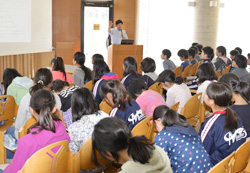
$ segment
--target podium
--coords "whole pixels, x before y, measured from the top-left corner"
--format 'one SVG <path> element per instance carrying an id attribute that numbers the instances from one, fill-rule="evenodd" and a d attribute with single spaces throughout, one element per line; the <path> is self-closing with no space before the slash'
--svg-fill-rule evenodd
<path id="1" fill-rule="evenodd" d="M 121 80 L 123 77 L 123 61 L 126 57 L 130 56 L 136 59 L 137 65 L 137 72 L 141 74 L 140 65 L 141 62 L 143 58 L 143 45 L 110 45 L 108 48 L 108 65 L 111 71 L 118 75 L 118 76 Z"/>

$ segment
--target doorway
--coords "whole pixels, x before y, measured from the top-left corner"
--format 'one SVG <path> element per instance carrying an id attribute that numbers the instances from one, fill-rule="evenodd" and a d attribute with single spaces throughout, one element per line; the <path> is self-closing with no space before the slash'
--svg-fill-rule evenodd
<path id="1" fill-rule="evenodd" d="M 107 51 L 106 42 L 108 35 L 108 30 L 109 20 L 113 20 L 113 0 L 109 1 L 98 1 L 82 0 L 82 12 L 81 16 L 82 21 L 81 30 L 81 48 L 85 55 L 85 65 L 90 68 L 92 68 L 92 56 L 97 53 L 103 55 L 105 61 L 107 62 Z"/>

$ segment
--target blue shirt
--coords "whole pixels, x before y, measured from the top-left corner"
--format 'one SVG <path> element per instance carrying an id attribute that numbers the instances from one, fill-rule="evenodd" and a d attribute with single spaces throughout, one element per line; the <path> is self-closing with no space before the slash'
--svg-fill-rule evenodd
<path id="1" fill-rule="evenodd" d="M 182 71 L 184 71 L 186 67 L 190 64 L 190 61 L 185 61 L 181 64 L 182 68 Z"/>
<path id="2" fill-rule="evenodd" d="M 125 30 L 119 30 L 116 28 L 111 28 L 111 33 L 110 31 L 111 39 L 111 43 L 116 45 L 120 45 L 123 38 L 122 38 L 121 32 L 123 32 L 123 37 L 126 37 L 124 38 L 128 39 L 128 37 Z"/>

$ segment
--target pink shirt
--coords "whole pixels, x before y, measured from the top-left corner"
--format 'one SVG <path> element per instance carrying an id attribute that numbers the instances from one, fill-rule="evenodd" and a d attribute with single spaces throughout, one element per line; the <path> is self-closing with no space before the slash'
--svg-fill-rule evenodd
<path id="1" fill-rule="evenodd" d="M 52 71 L 53 81 L 57 80 L 58 79 L 64 81 L 65 81 L 65 77 L 63 73 L 59 71 Z M 73 78 L 73 77 L 66 72 L 66 79 L 69 84 L 72 83 L 74 83 Z"/>
<path id="2" fill-rule="evenodd" d="M 145 113 L 146 117 L 153 115 L 153 112 L 155 108 L 161 105 L 166 105 L 166 103 L 161 95 L 157 92 L 151 90 L 147 90 L 143 92 L 142 93 L 141 95 L 137 97 L 136 101 L 139 105 L 142 111 Z"/>
<path id="3" fill-rule="evenodd" d="M 50 132 L 52 131 L 43 130 L 37 134 L 31 134 L 31 132 L 33 132 L 37 130 L 38 129 L 32 129 L 30 133 L 26 135 L 19 139 L 18 138 L 17 146 L 18 146 L 13 159 L 11 163 L 4 171 L 6 173 L 12 173 L 17 172 L 22 169 L 22 168 L 26 161 L 28 159 L 35 153 L 39 150 L 51 144 L 64 140 L 70 141 L 70 138 L 66 131 L 64 124 L 60 121 L 54 121 L 56 130 L 56 133 Z"/>

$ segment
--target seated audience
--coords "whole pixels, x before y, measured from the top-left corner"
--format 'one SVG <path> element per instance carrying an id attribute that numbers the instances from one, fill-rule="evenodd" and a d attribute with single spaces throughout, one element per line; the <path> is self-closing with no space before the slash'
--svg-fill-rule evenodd
<path id="1" fill-rule="evenodd" d="M 140 69 L 144 72 L 144 75 L 143 75 L 147 80 L 147 82 L 149 77 L 152 81 L 156 82 L 154 81 L 156 81 L 158 77 L 156 73 L 155 72 L 156 66 L 155 62 L 152 58 L 146 57 L 148 58 L 144 58 L 141 63 L 140 65 Z M 152 85 L 148 86 L 149 87 Z"/>
<path id="2" fill-rule="evenodd" d="M 161 95 L 157 92 L 150 90 L 148 90 L 148 88 L 146 84 L 143 80 L 138 78 L 135 78 L 131 80 L 128 85 L 127 90 L 132 98 L 136 100 L 136 101 L 139 105 L 141 109 L 147 117 L 153 115 L 153 112 L 156 107 L 160 105 L 166 105 L 166 103 Z"/>
<path id="3" fill-rule="evenodd" d="M 142 136 L 132 136 L 131 131 L 126 124 L 126 123 L 117 118 L 105 118 L 95 125 L 92 137 L 92 141 L 93 151 L 97 150 L 101 155 L 104 159 L 110 162 L 114 162 L 122 165 L 120 173 L 137 172 L 147 172 L 168 173 L 172 173 L 169 159 L 163 149 L 155 145 L 149 141 L 146 137 Z M 96 166 L 100 165 L 97 160 L 96 152 L 92 152 L 92 157 Z"/>
<path id="4" fill-rule="evenodd" d="M 232 109 L 229 106 L 232 99 L 232 92 L 230 88 L 227 84 L 221 83 L 211 83 L 207 88 L 206 93 L 204 97 L 205 102 L 208 106 L 212 108 L 213 114 L 207 118 L 202 124 L 200 130 L 200 134 L 202 142 L 204 147 L 207 151 L 210 156 L 212 165 L 215 165 L 229 155 L 234 151 L 241 145 L 246 141 L 247 133 L 243 126 L 242 122 Z"/>
<path id="5" fill-rule="evenodd" d="M 189 89 L 186 84 L 183 83 L 183 79 L 180 77 L 176 77 L 175 73 L 173 71 L 169 70 L 165 70 L 159 75 L 158 80 L 158 81 L 162 83 L 164 89 L 167 90 L 166 99 L 167 106 L 170 107 L 174 104 L 178 102 L 180 102 L 178 112 L 179 114 L 181 110 L 185 105 L 186 103 L 191 97 L 191 93 Z"/>
<path id="6" fill-rule="evenodd" d="M 13 159 L 10 165 L 3 171 L 7 173 L 14 172 L 18 172 L 23 166 L 28 159 L 34 154 L 41 149 L 51 144 L 64 140 L 71 141 L 67 133 L 64 125 L 61 121 L 58 116 L 54 114 L 57 108 L 55 99 L 53 93 L 47 90 L 41 89 L 34 92 L 31 97 L 29 102 L 30 110 L 32 114 L 37 121 L 37 123 L 32 126 L 28 129 L 28 134 L 18 140 L 18 146 Z M 59 149 L 54 148 L 55 152 Z"/>
<path id="7" fill-rule="evenodd" d="M 226 57 L 226 48 L 223 46 L 218 46 L 216 50 L 216 55 L 217 57 L 214 63 L 216 71 L 222 71 L 228 66 L 232 64 L 232 61 Z"/>
<path id="8" fill-rule="evenodd" d="M 19 105 L 21 100 L 22 99 L 24 95 L 28 93 L 31 86 L 32 87 L 33 85 L 33 81 L 29 78 L 25 76 L 21 76 L 16 69 L 10 68 L 6 68 L 3 73 L 3 81 L 4 91 L 4 95 L 12 95 L 15 99 L 17 105 Z"/>
<path id="9" fill-rule="evenodd" d="M 95 61 L 100 60 L 104 61 L 104 57 L 100 54 L 94 54 L 92 57 L 92 63 L 93 65 Z"/>
<path id="10" fill-rule="evenodd" d="M 184 49 L 182 49 L 177 52 L 179 53 L 177 53 L 181 61 L 184 61 L 181 63 L 182 69 L 183 72 L 187 66 L 190 65 L 190 62 L 188 58 L 189 57 L 188 52 L 188 51 Z"/>
<path id="11" fill-rule="evenodd" d="M 201 143 L 201 138 L 193 127 L 189 125 L 185 117 L 179 114 L 166 106 L 158 106 L 154 111 L 153 117 L 154 125 L 159 133 L 155 136 L 154 140 L 155 144 L 163 148 L 170 159 L 173 172 L 207 172 L 212 167 L 209 156 Z"/>
<path id="12" fill-rule="evenodd" d="M 202 60 L 201 54 L 203 47 L 203 45 L 201 44 L 199 44 L 194 47 L 196 47 L 198 51 L 196 55 L 196 59 L 198 62 Z"/>
<path id="13" fill-rule="evenodd" d="M 236 55 L 240 55 L 239 54 L 238 50 L 237 50 L 233 49 L 235 50 L 230 51 L 230 57 L 232 61 L 233 61 Z M 232 64 L 231 70 L 230 68 L 230 72 L 234 71 L 235 67 L 234 68 Z M 233 62 L 231 63 L 233 64 Z"/>
<path id="14" fill-rule="evenodd" d="M 121 119 L 126 122 L 131 130 L 141 121 L 145 118 L 145 116 L 140 108 L 140 107 L 128 94 L 128 93 L 125 88 L 120 81 L 114 80 L 105 80 L 102 85 L 100 89 L 100 95 L 102 99 L 105 99 L 108 104 L 113 107 L 113 109 L 110 113 L 110 117 L 116 117 Z"/>
<path id="15" fill-rule="evenodd" d="M 105 80 L 111 79 L 115 80 L 119 80 L 119 78 L 115 73 L 111 72 L 107 64 L 102 60 L 96 60 L 98 61 L 94 61 L 93 68 L 94 66 L 93 72 L 94 70 L 94 80 L 93 78 L 94 84 L 92 90 L 94 96 L 98 103 L 99 105 L 102 101 L 102 98 L 100 96 L 99 91 L 102 84 Z"/>
<path id="16" fill-rule="evenodd" d="M 67 81 L 69 84 L 74 83 L 73 78 L 73 77 L 66 72 L 65 71 L 64 63 L 62 58 L 60 57 L 56 57 L 54 63 L 53 68 L 52 66 L 52 71 L 53 81 L 57 79 L 64 81 Z"/>
<path id="17" fill-rule="evenodd" d="M 73 123 L 68 127 L 68 131 L 70 138 L 70 140 L 69 147 L 73 154 L 76 154 L 81 148 L 84 143 L 91 137 L 94 127 L 94 125 L 98 122 L 103 118 L 108 117 L 108 116 L 109 115 L 102 111 L 99 111 L 99 107 L 92 94 L 91 91 L 86 88 L 82 88 L 75 90 L 74 93 L 73 92 L 71 101 L 72 109 L 72 117 Z"/>
<path id="18" fill-rule="evenodd" d="M 85 57 L 84 53 L 80 52 L 76 52 L 74 55 L 73 64 L 78 68 L 74 71 L 73 76 L 73 80 L 76 86 L 82 87 L 88 82 L 91 80 L 92 80 L 92 74 L 91 70 L 84 65 L 85 61 Z"/>
<path id="19" fill-rule="evenodd" d="M 215 68 L 213 62 L 212 61 L 214 57 L 214 52 L 212 48 L 208 46 L 206 48 L 205 46 L 202 50 L 201 56 L 202 58 L 202 63 L 210 63 L 211 64 L 213 68 Z"/>
<path id="20" fill-rule="evenodd" d="M 242 49 L 240 47 L 236 47 L 235 50 L 237 50 L 239 53 L 240 56 L 242 53 Z"/>
<path id="21" fill-rule="evenodd" d="M 197 63 L 198 62 L 195 57 L 196 53 L 195 55 L 196 51 L 192 48 L 191 47 L 188 51 L 189 59 L 190 63 L 193 65 Z"/>
<path id="22" fill-rule="evenodd" d="M 173 70 L 177 67 L 176 66 L 173 62 L 173 61 L 170 60 L 171 54 L 170 50 L 166 49 L 165 48 L 162 52 L 161 57 L 162 60 L 164 60 L 163 62 L 163 66 L 164 70 L 166 69 Z"/>
<path id="23" fill-rule="evenodd" d="M 247 71 L 246 69 L 247 65 L 247 60 L 245 56 L 241 55 L 237 55 L 234 59 L 232 65 L 235 69 L 231 72 L 236 75 L 240 78 L 241 81 L 243 77 L 247 75 L 250 75 Z"/>

